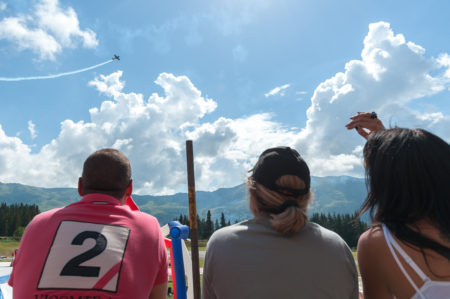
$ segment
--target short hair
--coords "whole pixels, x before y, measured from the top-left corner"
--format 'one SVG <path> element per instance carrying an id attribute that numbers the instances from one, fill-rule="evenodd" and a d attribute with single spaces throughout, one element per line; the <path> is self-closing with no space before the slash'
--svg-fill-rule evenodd
<path id="1" fill-rule="evenodd" d="M 106 148 L 97 151 L 91 154 L 84 162 L 82 176 L 83 194 L 96 193 L 104 193 L 119 198 L 123 197 L 131 179 L 131 166 L 127 157 L 121 152 L 115 149 Z"/>
<path id="2" fill-rule="evenodd" d="M 370 135 L 363 151 L 366 171 L 366 183 L 368 187 L 368 195 L 361 208 L 360 215 L 369 209 L 372 219 L 385 224 L 395 232 L 396 227 L 404 227 L 421 219 L 428 218 L 435 224 L 444 235 L 450 236 L 450 202 L 449 198 L 450 190 L 450 147 L 448 143 L 431 133 L 421 129 L 392 128 L 387 130 L 377 131 Z"/>

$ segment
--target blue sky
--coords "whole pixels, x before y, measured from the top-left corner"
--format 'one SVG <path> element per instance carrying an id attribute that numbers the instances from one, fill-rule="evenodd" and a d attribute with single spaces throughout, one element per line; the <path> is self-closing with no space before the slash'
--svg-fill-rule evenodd
<path id="1" fill-rule="evenodd" d="M 289 145 L 297 148 L 309 164 L 313 175 L 363 175 L 361 155 L 363 140 L 353 132 L 347 132 L 344 127 L 347 119 L 357 111 L 376 111 L 387 125 L 423 127 L 450 141 L 450 22 L 447 15 L 450 5 L 448 1 L 219 1 L 122 1 L 0 0 L 0 181 L 51 187 L 75 186 L 84 158 L 97 148 L 118 147 L 129 156 L 134 168 L 135 187 L 138 193 L 165 194 L 186 190 L 184 142 L 188 137 L 195 141 L 197 187 L 204 190 L 241 184 L 261 151 L 270 146 Z M 110 60 L 114 53 L 120 55 L 121 59 L 81 73 L 51 79 L 8 81 L 13 78 L 55 75 L 88 67 Z"/>

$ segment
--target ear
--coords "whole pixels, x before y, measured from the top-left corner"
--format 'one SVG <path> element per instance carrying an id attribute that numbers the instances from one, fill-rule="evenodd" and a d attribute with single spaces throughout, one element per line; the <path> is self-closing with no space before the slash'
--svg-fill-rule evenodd
<path id="1" fill-rule="evenodd" d="M 79 177 L 78 184 L 78 194 L 81 196 L 83 196 L 83 186 L 82 179 L 83 178 Z"/>
<path id="2" fill-rule="evenodd" d="M 132 181 L 131 179 L 128 186 L 125 192 L 125 196 L 127 197 L 131 196 L 133 190 Z"/>

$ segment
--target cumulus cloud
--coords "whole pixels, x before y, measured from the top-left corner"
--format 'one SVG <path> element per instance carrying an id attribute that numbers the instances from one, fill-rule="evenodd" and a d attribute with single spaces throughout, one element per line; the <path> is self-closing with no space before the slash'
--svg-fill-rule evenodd
<path id="1" fill-rule="evenodd" d="M 215 101 L 202 95 L 188 77 L 162 73 L 154 82 L 164 90 L 162 94 L 155 93 L 146 98 L 141 94 L 125 90 L 124 74 L 120 71 L 107 75 L 100 75 L 89 83 L 91 87 L 96 88 L 105 99 L 100 106 L 90 109 L 90 119 L 86 121 L 74 121 L 69 119 L 62 122 L 59 135 L 35 153 L 17 137 L 8 137 L 0 126 L 0 181 L 51 187 L 74 186 L 80 173 L 83 161 L 94 150 L 105 147 L 113 147 L 122 150 L 131 160 L 136 191 L 145 194 L 165 194 L 186 190 L 185 139 L 193 139 L 194 145 L 196 183 L 199 190 L 233 186 L 243 182 L 259 154 L 266 148 L 281 145 L 293 146 L 303 155 L 310 166 L 313 175 L 362 175 L 362 138 L 344 128 L 350 116 L 359 111 L 376 111 L 385 123 L 408 127 L 423 127 L 450 141 L 450 116 L 438 111 L 421 111 L 411 107 L 410 102 L 419 98 L 425 101 L 432 95 L 448 88 L 450 84 L 448 54 L 443 54 L 436 58 L 426 57 L 424 48 L 406 40 L 401 34 L 395 34 L 387 23 L 381 22 L 370 25 L 362 50 L 361 59 L 349 61 L 343 71 L 319 84 L 311 98 L 311 105 L 308 109 L 306 127 L 299 129 L 287 127 L 273 120 L 273 115 L 266 113 L 255 114 L 233 119 L 223 117 L 207 122 L 204 118 L 218 107 Z M 273 94 L 281 93 L 281 88 Z"/>
<path id="2" fill-rule="evenodd" d="M 28 122 L 28 128 L 30 135 L 31 139 L 35 139 L 37 136 L 37 132 L 35 128 L 35 124 L 30 120 Z"/>
<path id="3" fill-rule="evenodd" d="M 185 183 L 184 168 L 184 143 L 186 131 L 199 125 L 199 119 L 216 108 L 217 104 L 213 100 L 203 97 L 198 89 L 184 76 L 176 77 L 170 74 L 162 73 L 154 82 L 163 88 L 165 95 L 161 96 L 155 93 L 145 100 L 142 94 L 123 92 L 125 84 L 121 79 L 122 72 L 118 71 L 109 75 L 96 78 L 89 83 L 109 98 L 98 107 L 90 109 L 90 122 L 66 120 L 62 122 L 59 135 L 36 154 L 30 154 L 30 148 L 16 137 L 8 137 L 0 128 L 0 155 L 7 164 L 0 169 L 0 181 L 19 182 L 40 186 L 73 186 L 81 172 L 82 161 L 94 150 L 105 147 L 114 147 L 123 150 L 130 158 L 134 166 L 134 176 L 136 180 L 136 190 L 157 193 L 172 192 Z M 14 171 L 15 165 L 20 167 Z M 47 163 L 46 167 L 41 167 Z"/>
<path id="4" fill-rule="evenodd" d="M 264 94 L 266 98 L 272 96 L 278 95 L 280 96 L 284 96 L 286 91 L 286 89 L 290 87 L 290 84 L 284 84 L 284 85 L 277 87 L 274 88 L 265 94 Z"/>
<path id="5" fill-rule="evenodd" d="M 447 53 L 441 55 L 440 56 L 437 61 L 439 65 L 446 69 L 444 76 L 446 80 L 450 80 L 450 55 Z"/>
<path id="6" fill-rule="evenodd" d="M 302 147 L 305 154 L 310 160 L 316 175 L 330 175 L 329 165 L 335 165 L 336 173 L 354 174 L 362 172 L 361 165 L 357 149 L 361 144 L 361 138 L 354 133 L 342 129 L 349 117 L 359 111 L 376 111 L 382 119 L 386 125 L 393 124 L 406 127 L 421 127 L 437 133 L 448 140 L 450 136 L 450 118 L 439 112 L 431 113 L 424 113 L 409 107 L 408 103 L 416 99 L 435 94 L 443 90 L 450 83 L 444 76 L 449 71 L 441 68 L 445 65 L 445 55 L 438 59 L 426 57 L 424 48 L 411 42 L 407 42 L 402 34 L 395 34 L 387 22 L 370 23 L 368 35 L 364 38 L 364 46 L 361 56 L 361 60 L 352 60 L 347 63 L 344 71 L 321 83 L 316 89 L 311 99 L 311 105 L 307 111 L 307 125 L 299 135 L 297 146 Z M 438 72 L 434 77 L 431 72 Z"/>
<path id="7" fill-rule="evenodd" d="M 45 60 L 45 59 L 54 60 L 56 54 L 60 53 L 63 48 L 73 48 L 81 43 L 83 47 L 90 48 L 96 47 L 98 43 L 95 32 L 90 29 L 80 29 L 78 18 L 74 9 L 70 7 L 62 8 L 59 4 L 58 0 L 39 0 L 28 15 L 20 14 L 16 16 L 6 17 L 0 20 L 0 39 L 4 39 L 14 44 L 19 51 L 26 50 L 30 50 L 38 54 L 40 59 Z"/>

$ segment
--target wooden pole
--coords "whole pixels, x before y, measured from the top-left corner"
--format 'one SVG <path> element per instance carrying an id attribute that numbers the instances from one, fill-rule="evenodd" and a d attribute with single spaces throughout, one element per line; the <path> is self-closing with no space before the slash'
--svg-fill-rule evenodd
<path id="1" fill-rule="evenodd" d="M 193 146 L 191 140 L 187 140 L 186 143 L 187 168 L 188 180 L 189 213 L 190 239 L 191 237 L 191 253 L 192 263 L 193 277 L 194 299 L 200 299 L 201 295 L 200 290 L 200 277 L 198 243 L 198 234 L 197 230 L 198 226 L 197 219 L 196 200 L 195 187 L 194 168 L 193 153 Z"/>

